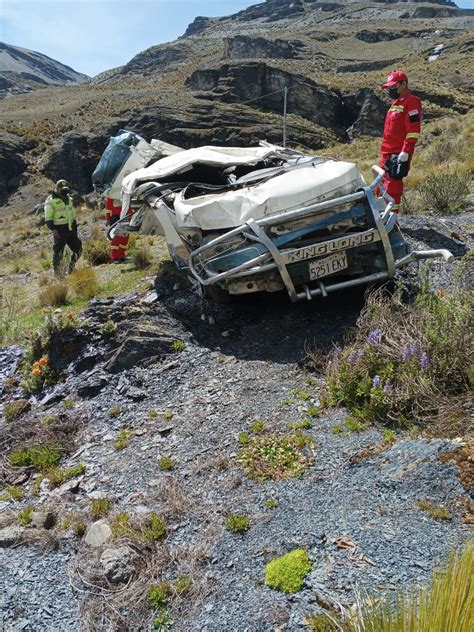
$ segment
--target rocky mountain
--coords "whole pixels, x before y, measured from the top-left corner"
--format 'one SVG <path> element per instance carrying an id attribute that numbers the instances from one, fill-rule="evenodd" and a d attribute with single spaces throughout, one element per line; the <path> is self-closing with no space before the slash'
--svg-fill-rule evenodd
<path id="1" fill-rule="evenodd" d="M 10 45 L 0 42 L 0 98 L 17 93 L 34 91 L 38 86 L 53 85 L 64 85 L 85 83 L 89 80 L 88 76 L 77 72 L 71 68 L 41 53 Z"/>
<path id="2" fill-rule="evenodd" d="M 349 142 L 357 136 L 380 136 L 387 102 L 379 86 L 393 67 L 403 67 L 424 104 L 425 122 L 446 115 L 466 113 L 473 105 L 474 81 L 471 71 L 474 54 L 474 11 L 460 10 L 451 1 L 426 2 L 422 0 L 402 2 L 383 1 L 269 0 L 225 17 L 197 17 L 178 40 L 148 48 L 122 66 L 100 74 L 89 83 L 72 86 L 44 86 L 33 95 L 21 94 L 0 103 L 0 127 L 10 134 L 8 146 L 0 146 L 0 155 L 16 155 L 15 173 L 2 175 L 3 204 L 22 182 L 45 182 L 45 178 L 56 179 L 66 174 L 82 194 L 91 190 L 90 176 L 109 136 L 124 127 L 186 148 L 206 143 L 225 144 L 256 143 L 263 139 L 280 144 L 282 137 L 282 117 L 285 86 L 288 91 L 288 145 L 316 150 L 338 142 Z M 23 143 L 13 143 L 15 136 Z"/>

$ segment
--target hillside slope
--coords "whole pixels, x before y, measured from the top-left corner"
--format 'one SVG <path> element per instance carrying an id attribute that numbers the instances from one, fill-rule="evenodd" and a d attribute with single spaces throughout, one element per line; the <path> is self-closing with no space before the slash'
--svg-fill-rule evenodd
<path id="1" fill-rule="evenodd" d="M 387 101 L 378 88 L 390 69 L 402 66 L 409 74 L 411 83 L 424 102 L 425 121 L 454 113 L 465 114 L 473 105 L 474 81 L 470 70 L 474 56 L 473 17 L 449 2 L 346 2 L 270 0 L 230 16 L 219 18 L 198 17 L 178 40 L 146 49 L 123 66 L 101 74 L 90 83 L 77 86 L 40 88 L 32 95 L 18 95 L 0 103 L 0 128 L 11 135 L 8 148 L 0 142 L 0 156 L 21 155 L 21 161 L 2 175 L 3 205 L 19 184 L 36 183 L 43 192 L 47 180 L 67 176 L 82 194 L 91 191 L 90 176 L 109 137 L 122 127 L 132 129 L 148 138 L 155 137 L 185 147 L 207 144 L 254 144 L 262 140 L 282 142 L 283 87 L 288 87 L 288 145 L 316 150 L 360 136 L 380 136 Z"/>
<path id="2" fill-rule="evenodd" d="M 0 99 L 15 94 L 32 91 L 40 86 L 51 85 L 64 85 L 85 83 L 89 80 L 88 76 L 77 72 L 71 68 L 41 53 L 0 42 Z"/>

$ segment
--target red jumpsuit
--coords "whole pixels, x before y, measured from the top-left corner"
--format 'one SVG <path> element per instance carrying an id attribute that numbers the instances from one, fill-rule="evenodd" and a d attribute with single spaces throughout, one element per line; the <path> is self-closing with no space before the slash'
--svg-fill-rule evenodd
<path id="1" fill-rule="evenodd" d="M 128 245 L 129 235 L 125 235 L 121 236 L 117 236 L 111 241 L 110 250 L 110 257 L 112 261 L 124 261 L 125 259 Z M 118 221 L 121 211 L 121 204 L 115 204 L 115 202 L 112 198 L 106 197 L 105 204 L 107 225 L 112 226 Z"/>
<path id="2" fill-rule="evenodd" d="M 393 102 L 386 115 L 382 142 L 380 167 L 384 168 L 385 162 L 393 154 L 404 152 L 409 154 L 409 164 L 411 163 L 416 143 L 420 135 L 421 126 L 422 110 L 420 99 L 409 91 L 406 91 L 404 95 L 398 98 Z M 391 179 L 386 172 L 382 184 L 390 196 L 394 197 L 395 203 L 393 209 L 395 213 L 399 211 L 401 199 L 403 192 L 403 180 Z"/>

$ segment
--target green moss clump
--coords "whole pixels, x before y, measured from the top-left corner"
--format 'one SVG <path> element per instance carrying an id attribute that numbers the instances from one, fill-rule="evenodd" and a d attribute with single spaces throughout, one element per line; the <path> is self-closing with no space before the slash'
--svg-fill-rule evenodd
<path id="1" fill-rule="evenodd" d="M 302 549 L 296 549 L 284 555 L 271 561 L 266 565 L 264 574 L 265 584 L 272 588 L 287 593 L 296 593 L 303 587 L 304 579 L 311 568 L 308 553 Z"/>
<path id="2" fill-rule="evenodd" d="M 167 471 L 174 469 L 176 465 L 176 461 L 170 457 L 166 456 L 159 458 L 158 465 L 160 470 Z"/>
<path id="3" fill-rule="evenodd" d="M 19 512 L 18 517 L 19 522 L 23 525 L 26 526 L 31 523 L 32 519 L 33 508 L 29 507 L 25 507 L 22 511 Z"/>
<path id="4" fill-rule="evenodd" d="M 232 514 L 227 518 L 226 523 L 226 528 L 233 533 L 245 533 L 250 527 L 250 520 L 246 516 L 237 514 Z"/>
<path id="5" fill-rule="evenodd" d="M 14 467 L 25 467 L 34 466 L 43 473 L 48 472 L 52 468 L 58 465 L 61 455 L 59 451 L 56 447 L 47 444 L 43 445 L 37 445 L 30 448 L 23 447 L 9 453 L 9 462 Z"/>

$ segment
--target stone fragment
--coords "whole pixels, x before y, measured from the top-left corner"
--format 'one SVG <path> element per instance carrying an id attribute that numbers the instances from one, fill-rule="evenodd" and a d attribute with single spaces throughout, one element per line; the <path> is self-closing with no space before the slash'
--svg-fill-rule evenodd
<path id="1" fill-rule="evenodd" d="M 0 548 L 7 548 L 22 541 L 24 532 L 24 529 L 21 527 L 16 525 L 12 525 L 7 527 L 0 529 Z"/>
<path id="2" fill-rule="evenodd" d="M 55 514 L 51 512 L 46 512 L 36 511 L 31 514 L 31 521 L 29 526 L 32 528 L 43 529 L 51 529 L 56 523 L 56 518 Z"/>
<path id="3" fill-rule="evenodd" d="M 106 520 L 102 519 L 91 524 L 87 531 L 85 538 L 85 542 L 89 545 L 93 547 L 97 547 L 101 546 L 106 542 L 112 537 L 112 531 L 109 525 Z"/>
<path id="4" fill-rule="evenodd" d="M 129 546 L 122 546 L 115 548 L 109 548 L 104 551 L 100 558 L 100 563 L 108 580 L 113 583 L 126 583 L 131 577 L 135 571 L 134 563 L 138 556 Z"/>

